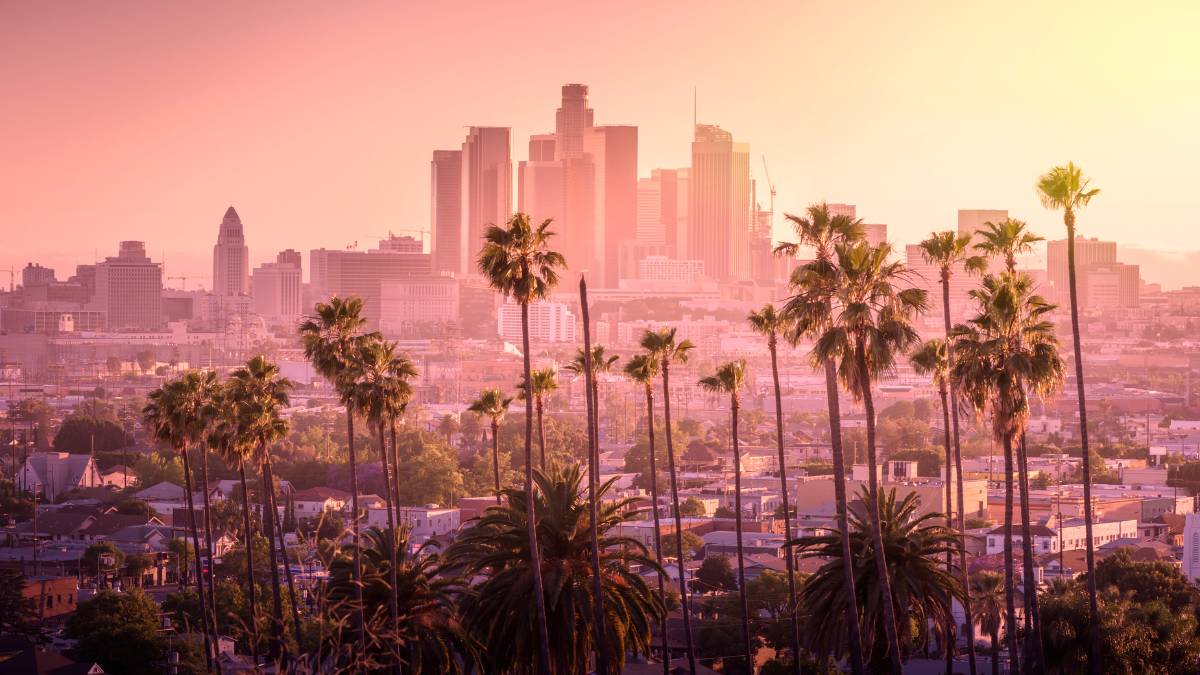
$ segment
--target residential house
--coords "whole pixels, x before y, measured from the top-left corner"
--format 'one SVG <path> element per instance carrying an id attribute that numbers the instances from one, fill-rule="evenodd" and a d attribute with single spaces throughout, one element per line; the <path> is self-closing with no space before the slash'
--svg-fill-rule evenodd
<path id="1" fill-rule="evenodd" d="M 36 493 L 51 501 L 65 493 L 78 488 L 97 487 L 102 484 L 102 479 L 93 456 L 89 454 L 72 454 L 64 452 L 37 452 L 28 455 L 17 477 L 17 482 L 24 490 Z"/>

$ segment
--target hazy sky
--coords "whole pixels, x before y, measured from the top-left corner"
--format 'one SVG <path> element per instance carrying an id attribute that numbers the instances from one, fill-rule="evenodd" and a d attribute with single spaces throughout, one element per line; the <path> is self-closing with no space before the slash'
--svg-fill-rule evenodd
<path id="1" fill-rule="evenodd" d="M 699 120 L 719 124 L 751 145 L 753 171 L 761 177 L 764 154 L 778 191 L 777 211 L 797 210 L 818 199 L 856 203 L 867 222 L 886 222 L 901 244 L 953 225 L 958 208 L 1006 208 L 1045 235 L 1061 237 L 1061 221 L 1041 209 L 1031 188 L 1039 172 L 1070 159 L 1080 163 L 1104 192 L 1081 218 L 1082 233 L 1177 253 L 1200 249 L 1194 178 L 1200 151 L 1200 52 L 1195 35 L 1200 3 L 1057 2 L 765 3 L 704 2 L 363 2 L 0 3 L 0 226 L 5 235 L 0 267 L 39 261 L 64 273 L 98 255 L 114 255 L 118 239 L 142 239 L 171 275 L 211 275 L 211 251 L 223 211 L 232 203 L 243 217 L 254 264 L 284 249 L 371 243 L 388 230 L 428 229 L 430 153 L 435 148 L 458 148 L 466 125 L 513 126 L 515 159 L 525 158 L 527 135 L 552 130 L 561 83 L 588 83 L 597 122 L 640 126 L 640 170 L 688 165 L 693 85 L 699 88 Z M 1143 269 L 1144 278 L 1178 284 L 1158 269 Z"/>

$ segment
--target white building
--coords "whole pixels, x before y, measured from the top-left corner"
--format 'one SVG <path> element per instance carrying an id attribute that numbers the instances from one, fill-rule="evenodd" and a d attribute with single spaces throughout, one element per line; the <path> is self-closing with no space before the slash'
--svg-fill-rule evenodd
<path id="1" fill-rule="evenodd" d="M 254 312 L 274 322 L 283 323 L 296 321 L 302 315 L 301 282 L 302 272 L 300 266 L 291 262 L 278 261 L 266 263 L 254 269 L 252 277 L 252 295 Z"/>
<path id="2" fill-rule="evenodd" d="M 1184 548 L 1182 558 L 1182 571 L 1187 578 L 1193 581 L 1200 579 L 1200 513 L 1190 513 L 1185 515 L 1184 542 Z"/>
<path id="3" fill-rule="evenodd" d="M 532 303 L 529 307 L 530 342 L 553 343 L 576 341 L 576 330 L 575 317 L 566 304 L 557 302 L 544 301 Z M 507 302 L 499 307 L 497 319 L 497 331 L 501 339 L 519 345 L 522 340 L 521 306 L 513 302 Z"/>
<path id="4" fill-rule="evenodd" d="M 674 259 L 663 256 L 648 256 L 638 262 L 638 279 L 649 281 L 692 282 L 704 276 L 704 262 L 700 260 L 686 260 Z"/>
<path id="5" fill-rule="evenodd" d="M 400 335 L 417 326 L 443 325 L 458 321 L 460 303 L 459 282 L 451 277 L 437 277 L 425 276 L 381 281 L 381 301 L 380 330 L 388 335 Z"/>
<path id="6" fill-rule="evenodd" d="M 456 508 L 442 508 L 435 504 L 416 507 L 403 506 L 399 508 L 399 518 L 398 525 L 407 525 L 413 538 L 420 541 L 433 537 L 442 536 L 456 531 L 460 524 L 460 510 Z M 367 526 L 386 528 L 388 517 L 387 508 L 370 508 L 367 512 Z"/>
<path id="7" fill-rule="evenodd" d="M 1030 528 L 1035 554 L 1056 553 L 1060 551 L 1082 550 L 1087 546 L 1086 527 L 1083 519 L 1074 518 L 1065 520 L 1059 525 L 1055 516 L 1051 516 L 1046 523 L 1031 524 Z M 1126 520 L 1101 520 L 1093 522 L 1093 539 L 1095 548 L 1119 539 L 1139 538 L 1138 521 L 1133 519 Z M 997 527 L 987 534 L 987 554 L 1001 553 L 1004 549 L 1003 527 Z M 1014 522 L 1013 535 L 1013 549 L 1018 551 L 1023 542 L 1020 525 Z"/>

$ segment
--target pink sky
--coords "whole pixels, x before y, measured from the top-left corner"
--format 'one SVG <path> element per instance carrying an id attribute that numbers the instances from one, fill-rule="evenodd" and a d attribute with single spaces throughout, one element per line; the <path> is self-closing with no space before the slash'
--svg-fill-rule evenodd
<path id="1" fill-rule="evenodd" d="M 561 83 L 588 83 L 597 122 L 639 125 L 641 171 L 688 164 L 693 84 L 699 88 L 700 120 L 720 124 L 751 145 L 757 175 L 765 153 L 778 192 L 777 211 L 796 210 L 818 199 L 856 203 L 867 222 L 888 222 L 894 241 L 912 242 L 932 229 L 953 227 L 958 208 L 1007 208 L 1046 236 L 1061 237 L 1061 223 L 1038 206 L 1031 185 L 1040 171 L 1069 159 L 1081 164 L 1105 192 L 1081 220 L 1082 233 L 1175 252 L 1200 249 L 1193 180 L 1200 151 L 1200 53 L 1192 33 L 1200 15 L 1198 4 L 1070 3 L 844 3 L 619 2 L 597 3 L 358 3 L 9 3 L 0 8 L 0 226 L 5 236 L 0 268 L 37 260 L 66 274 L 76 263 L 115 253 L 118 239 L 143 239 L 156 260 L 165 255 L 169 275 L 208 275 L 218 224 L 227 205 L 237 206 L 255 265 L 279 251 L 372 242 L 387 231 L 428 228 L 430 152 L 459 146 L 466 124 L 513 126 L 515 158 L 524 158 L 527 135 L 551 130 Z"/>

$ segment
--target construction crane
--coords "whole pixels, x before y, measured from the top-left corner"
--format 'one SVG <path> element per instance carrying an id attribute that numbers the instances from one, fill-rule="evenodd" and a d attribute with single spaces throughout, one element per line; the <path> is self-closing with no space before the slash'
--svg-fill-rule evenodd
<path id="1" fill-rule="evenodd" d="M 766 181 L 769 191 L 769 196 L 770 200 L 769 205 L 769 228 L 773 234 L 774 206 L 776 191 L 775 186 L 771 180 L 765 156 L 763 154 L 762 159 Z"/>
<path id="2" fill-rule="evenodd" d="M 169 280 L 180 280 L 182 283 L 182 290 L 185 291 L 187 290 L 187 282 L 189 278 L 196 279 L 205 279 L 209 276 L 183 275 L 177 276 L 170 276 L 166 278 Z"/>

